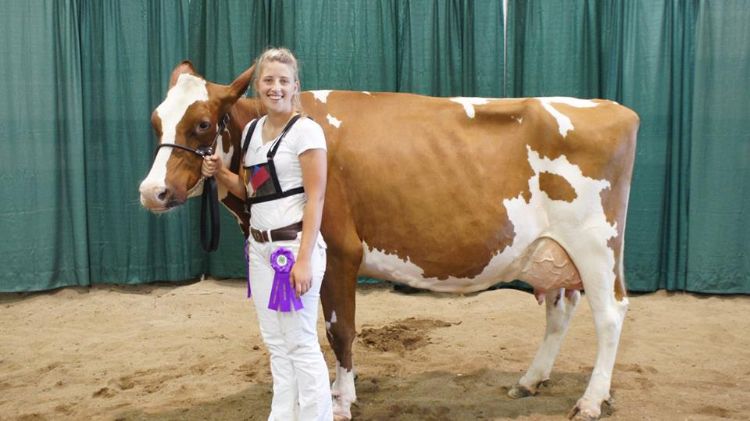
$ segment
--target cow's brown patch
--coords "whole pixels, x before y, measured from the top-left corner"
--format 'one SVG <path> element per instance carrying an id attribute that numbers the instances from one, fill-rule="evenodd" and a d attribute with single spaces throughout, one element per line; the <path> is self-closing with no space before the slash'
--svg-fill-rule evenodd
<path id="1" fill-rule="evenodd" d="M 546 193 L 550 199 L 562 201 L 571 202 L 577 198 L 577 193 L 571 184 L 563 177 L 557 174 L 546 172 L 542 172 L 539 176 L 539 184 L 540 190 Z"/>

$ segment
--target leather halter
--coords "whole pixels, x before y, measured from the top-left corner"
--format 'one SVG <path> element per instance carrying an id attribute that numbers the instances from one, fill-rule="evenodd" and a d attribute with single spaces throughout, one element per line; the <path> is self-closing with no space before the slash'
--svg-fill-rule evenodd
<path id="1" fill-rule="evenodd" d="M 200 227 L 200 238 L 203 249 L 207 252 L 214 252 L 218 247 L 220 235 L 220 221 L 218 209 L 218 192 L 215 177 L 202 177 L 200 181 L 204 182 L 203 188 L 201 209 L 200 216 L 201 220 Z M 190 152 L 202 158 L 213 155 L 219 137 L 224 131 L 229 121 L 229 115 L 227 112 L 223 117 L 219 123 L 217 132 L 211 145 L 209 146 L 201 146 L 195 149 L 186 146 L 172 143 L 159 144 L 155 150 L 155 157 L 161 147 L 168 147 L 180 149 Z M 206 219 L 207 207 L 211 214 L 210 228 L 211 238 L 207 238 L 208 225 Z"/>

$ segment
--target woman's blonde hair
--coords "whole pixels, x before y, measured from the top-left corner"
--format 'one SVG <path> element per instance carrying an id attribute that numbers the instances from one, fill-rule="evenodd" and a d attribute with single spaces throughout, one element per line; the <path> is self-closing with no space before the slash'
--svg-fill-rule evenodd
<path id="1" fill-rule="evenodd" d="M 286 48 L 276 48 L 272 47 L 265 50 L 255 61 L 255 69 L 253 77 L 252 85 L 255 90 L 256 97 L 258 97 L 257 86 L 257 82 L 264 66 L 270 62 L 278 62 L 289 66 L 292 71 L 295 82 L 299 83 L 299 88 L 292 97 L 292 104 L 296 112 L 303 113 L 302 105 L 300 98 L 301 84 L 299 76 L 299 66 L 296 58 L 290 50 Z"/>

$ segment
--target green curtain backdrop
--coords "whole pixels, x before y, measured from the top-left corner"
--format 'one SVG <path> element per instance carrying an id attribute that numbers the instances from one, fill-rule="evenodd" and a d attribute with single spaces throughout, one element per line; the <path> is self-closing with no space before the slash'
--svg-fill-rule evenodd
<path id="1" fill-rule="evenodd" d="M 159 218 L 141 209 L 136 188 L 150 167 L 155 141 L 149 123 L 150 112 L 164 97 L 171 68 L 187 57 L 211 80 L 227 84 L 267 46 L 282 45 L 292 48 L 300 59 L 303 88 L 411 92 L 440 96 L 570 96 L 610 98 L 633 108 L 642 116 L 626 239 L 626 274 L 631 291 L 665 289 L 720 293 L 750 293 L 750 228 L 744 223 L 750 211 L 750 121 L 747 117 L 750 87 L 750 9 L 743 0 L 708 1 L 688 0 L 508 0 L 508 28 L 504 28 L 502 1 L 394 0 L 243 1 L 239 0 L 0 0 L 2 33 L 0 71 L 0 131 L 7 154 L 0 168 L 0 231 L 4 236 L 0 248 L 0 291 L 27 291 L 97 283 L 136 283 L 197 278 L 203 273 L 221 277 L 243 277 L 242 237 L 228 213 L 222 214 L 222 240 L 219 252 L 209 255 L 199 249 L 197 201 Z"/>
<path id="2" fill-rule="evenodd" d="M 87 185 L 83 156 L 85 151 L 82 94 L 79 4 L 75 1 L 19 1 L 5 0 L 0 3 L 0 25 L 3 37 L 0 47 L 0 134 L 6 152 L 0 167 L 0 231 L 3 237 L 0 247 L 0 290 L 6 291 L 47 289 L 63 285 L 85 285 L 89 283 L 88 233 L 86 209 Z"/>

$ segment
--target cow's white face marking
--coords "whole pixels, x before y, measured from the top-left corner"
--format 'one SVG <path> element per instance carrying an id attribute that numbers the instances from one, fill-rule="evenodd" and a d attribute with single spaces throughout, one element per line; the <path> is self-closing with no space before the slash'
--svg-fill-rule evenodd
<path id="1" fill-rule="evenodd" d="M 165 99 L 155 110 L 161 121 L 162 135 L 159 143 L 166 144 L 174 144 L 176 136 L 176 127 L 183 117 L 188 107 L 198 101 L 208 101 L 208 93 L 205 80 L 183 72 L 178 78 L 174 86 L 169 90 Z M 167 164 L 173 148 L 160 148 L 149 173 L 141 185 L 141 192 L 165 184 Z"/>
<path id="2" fill-rule="evenodd" d="M 315 91 L 311 91 L 316 99 L 322 103 L 326 103 L 327 101 L 327 97 L 331 92 L 331 90 L 313 90 Z"/>
<path id="3" fill-rule="evenodd" d="M 364 256 L 360 272 L 371 277 L 402 282 L 414 287 L 442 292 L 466 293 L 483 290 L 500 281 L 512 281 L 512 270 L 511 263 L 520 257 L 529 245 L 539 237 L 547 236 L 561 244 L 571 256 L 576 264 L 583 263 L 578 259 L 601 260 L 602 267 L 614 268 L 614 253 L 607 246 L 607 241 L 617 234 L 616 226 L 608 223 L 601 203 L 600 192 L 611 185 L 608 181 L 585 177 L 579 167 L 569 162 L 564 155 L 552 160 L 544 158 L 527 146 L 527 159 L 534 172 L 528 182 L 531 198 L 528 204 L 521 193 L 518 197 L 506 199 L 500 198 L 514 227 L 516 235 L 512 244 L 493 257 L 483 271 L 473 278 L 460 278 L 450 277 L 443 280 L 423 277 L 424 271 L 409 260 L 401 260 L 394 254 L 387 254 L 363 242 Z M 571 202 L 550 199 L 546 193 L 540 190 L 539 176 L 543 171 L 561 176 L 571 184 L 578 196 Z M 590 251 L 608 249 L 606 257 Z"/>
<path id="4" fill-rule="evenodd" d="M 328 115 L 326 117 L 329 124 L 337 128 L 338 128 L 341 126 L 342 122 L 343 121 L 339 120 L 330 114 L 326 114 Z"/>
<path id="5" fill-rule="evenodd" d="M 475 116 L 475 112 L 474 105 L 485 105 L 490 101 L 486 98 L 482 98 L 460 97 L 450 98 L 451 101 L 458 103 L 462 105 L 468 117 L 473 119 Z"/>
<path id="6" fill-rule="evenodd" d="M 559 132 L 564 139 L 568 132 L 574 128 L 570 119 L 552 106 L 552 103 L 561 103 L 578 108 L 590 108 L 598 106 L 594 101 L 575 98 L 563 97 L 544 97 L 540 98 L 537 98 L 545 109 L 558 121 Z"/>

